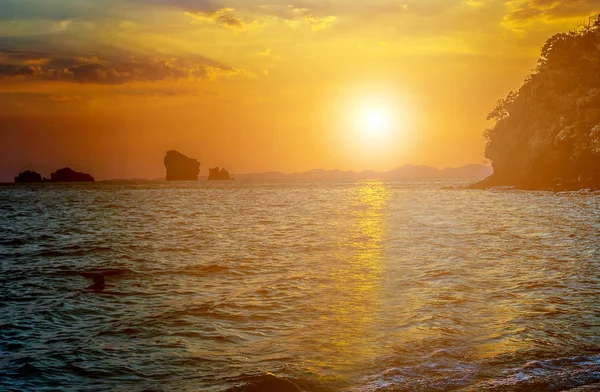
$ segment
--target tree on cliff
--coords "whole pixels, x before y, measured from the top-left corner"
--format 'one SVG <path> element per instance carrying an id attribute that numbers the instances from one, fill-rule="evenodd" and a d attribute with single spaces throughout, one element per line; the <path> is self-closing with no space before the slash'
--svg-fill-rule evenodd
<path id="1" fill-rule="evenodd" d="M 486 142 L 485 156 L 492 162 L 495 174 L 483 181 L 484 185 L 515 185 L 528 188 L 547 188 L 558 182 L 574 187 L 600 187 L 600 17 L 591 18 L 589 24 L 569 33 L 560 33 L 548 39 L 542 50 L 536 69 L 529 75 L 519 90 L 508 94 L 506 98 L 499 100 L 495 109 L 489 114 L 488 119 L 495 121 L 495 125 L 485 132 Z"/>

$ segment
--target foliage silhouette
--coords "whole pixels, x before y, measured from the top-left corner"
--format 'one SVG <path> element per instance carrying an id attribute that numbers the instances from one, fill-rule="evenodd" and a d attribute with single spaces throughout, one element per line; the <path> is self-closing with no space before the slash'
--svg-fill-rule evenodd
<path id="1" fill-rule="evenodd" d="M 546 41 L 536 68 L 527 78 L 519 90 L 511 92 L 504 98 L 500 99 L 487 119 L 495 121 L 495 125 L 484 133 L 486 140 L 485 156 L 492 162 L 494 174 L 471 187 L 475 188 L 502 185 L 510 185 L 526 189 L 567 189 L 600 188 L 600 16 L 590 19 L 590 23 L 575 31 L 557 34 Z"/>

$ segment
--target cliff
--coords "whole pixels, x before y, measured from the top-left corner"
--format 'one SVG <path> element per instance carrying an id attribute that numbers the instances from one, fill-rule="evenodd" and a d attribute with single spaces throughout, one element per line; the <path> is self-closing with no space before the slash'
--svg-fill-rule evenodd
<path id="1" fill-rule="evenodd" d="M 17 183 L 40 183 L 44 180 L 42 180 L 42 176 L 38 173 L 34 171 L 27 170 L 18 174 L 18 176 L 14 177 L 14 182 Z"/>
<path id="2" fill-rule="evenodd" d="M 209 175 L 208 180 L 231 180 L 230 174 L 227 170 L 223 168 L 224 169 L 219 170 L 219 167 L 217 167 L 209 169 Z"/>
<path id="3" fill-rule="evenodd" d="M 485 156 L 492 162 L 494 173 L 471 188 L 484 188 L 494 186 L 513 186 L 524 189 L 570 190 L 591 188 L 600 190 L 600 18 L 590 18 L 589 24 L 576 31 L 558 34 L 548 39 L 542 50 L 536 69 L 528 76 L 520 89 L 510 93 L 500 101 L 487 118 L 495 122 L 494 126 L 485 132 L 486 142 Z"/>
<path id="4" fill-rule="evenodd" d="M 58 170 L 52 173 L 50 180 L 52 182 L 93 182 L 96 180 L 89 174 L 75 171 L 67 167 Z"/>
<path id="5" fill-rule="evenodd" d="M 171 181 L 197 181 L 200 170 L 200 164 L 196 159 L 190 158 L 175 150 L 171 150 L 166 153 L 164 160 L 164 164 L 166 169 L 166 180 Z"/>

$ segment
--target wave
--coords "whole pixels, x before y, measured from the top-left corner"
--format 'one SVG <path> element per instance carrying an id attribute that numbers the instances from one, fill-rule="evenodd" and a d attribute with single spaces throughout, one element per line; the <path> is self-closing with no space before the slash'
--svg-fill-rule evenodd
<path id="1" fill-rule="evenodd" d="M 231 384 L 238 384 L 226 390 L 226 392 L 299 392 L 303 391 L 320 392 L 332 392 L 336 390 L 323 384 L 315 379 L 303 378 L 288 378 L 280 376 L 267 372 L 267 373 L 256 375 L 242 375 L 233 379 L 229 380 Z"/>
<path id="2" fill-rule="evenodd" d="M 220 264 L 210 264 L 212 265 L 200 266 L 188 266 L 188 267 L 172 271 L 168 271 L 168 273 L 180 274 L 187 275 L 201 275 L 212 274 L 225 273 L 230 271 L 230 267 Z"/>
<path id="3" fill-rule="evenodd" d="M 52 269 L 55 275 L 64 276 L 81 276 L 90 279 L 94 277 L 95 275 L 100 274 L 104 275 L 106 277 L 116 277 L 128 274 L 135 275 L 140 274 L 135 270 L 126 267 L 118 268 L 95 268 L 83 270 L 70 269 L 72 268 L 68 266 L 61 267 L 59 266 Z"/>
<path id="4" fill-rule="evenodd" d="M 500 356 L 478 364 L 474 362 L 465 362 L 458 358 L 451 360 L 421 362 L 412 366 L 390 368 L 365 380 L 364 384 L 350 388 L 351 391 L 373 391 L 382 392 L 386 391 L 405 392 L 439 392 L 451 390 L 465 392 L 533 392 L 538 391 L 550 392 L 567 390 L 576 387 L 600 382 L 600 356 L 580 356 L 529 361 L 517 367 L 511 367 L 510 363 L 516 358 Z"/>
<path id="5" fill-rule="evenodd" d="M 68 246 L 56 249 L 43 250 L 36 253 L 32 256 L 39 256 L 45 258 L 58 258 L 62 257 L 83 256 L 88 257 L 95 254 L 102 253 L 110 252 L 114 252 L 114 248 L 103 246 L 95 246 L 87 247 L 76 245 Z"/>
<path id="6" fill-rule="evenodd" d="M 5 246 L 18 246 L 25 245 L 27 242 L 23 239 L 16 238 L 14 239 L 0 239 L 0 245 Z"/>

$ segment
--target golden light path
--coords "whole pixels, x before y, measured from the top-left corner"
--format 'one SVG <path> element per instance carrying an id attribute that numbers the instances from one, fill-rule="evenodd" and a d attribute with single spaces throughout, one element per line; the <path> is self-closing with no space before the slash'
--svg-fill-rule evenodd
<path id="1" fill-rule="evenodd" d="M 336 374 L 342 374 L 361 369 L 361 365 L 375 357 L 378 348 L 372 344 L 373 335 L 377 329 L 377 316 L 382 304 L 381 280 L 384 269 L 383 243 L 385 234 L 384 213 L 386 204 L 390 196 L 388 187 L 379 181 L 365 181 L 350 189 L 348 199 L 352 223 L 347 227 L 345 236 L 339 241 L 339 250 L 338 265 L 332 270 L 331 279 L 334 298 L 330 305 L 327 324 L 330 328 L 323 338 L 327 341 L 325 349 L 330 353 L 323 362 L 315 363 L 320 369 L 330 369 Z"/>

